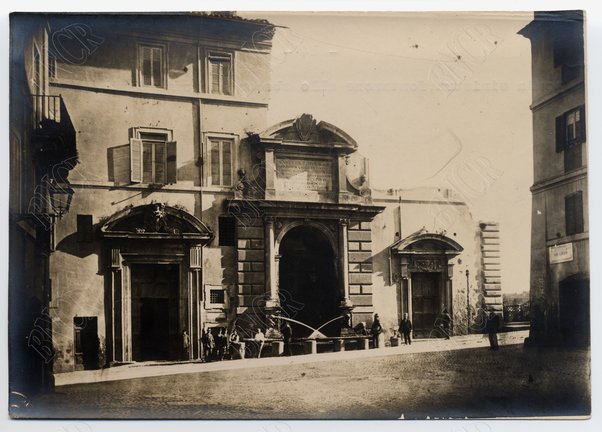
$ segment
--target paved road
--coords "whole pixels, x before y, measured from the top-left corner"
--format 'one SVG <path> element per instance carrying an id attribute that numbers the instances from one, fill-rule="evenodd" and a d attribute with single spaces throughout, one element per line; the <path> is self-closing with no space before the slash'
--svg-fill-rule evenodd
<path id="1" fill-rule="evenodd" d="M 504 346 L 496 352 L 481 348 L 402 354 L 366 358 L 193 373 L 59 387 L 55 393 L 32 399 L 25 416 L 97 418 L 193 418 L 198 419 L 321 418 L 376 419 L 423 418 L 576 415 L 587 415 L 589 411 L 589 350 L 524 349 L 521 345 Z"/>

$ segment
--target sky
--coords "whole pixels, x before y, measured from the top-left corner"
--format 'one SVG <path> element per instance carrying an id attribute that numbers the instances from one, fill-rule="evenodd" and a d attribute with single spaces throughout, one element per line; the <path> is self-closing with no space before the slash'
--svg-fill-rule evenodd
<path id="1" fill-rule="evenodd" d="M 270 125 L 306 113 L 333 124 L 350 134 L 359 144 L 359 152 L 371 160 L 370 179 L 372 188 L 383 189 L 393 188 L 406 189 L 422 186 L 448 187 L 455 190 L 470 207 L 474 220 L 500 222 L 502 258 L 502 285 L 504 292 L 529 291 L 529 272 L 532 166 L 531 70 L 529 41 L 516 33 L 531 20 L 531 13 L 370 13 L 342 14 L 305 12 L 269 14 L 241 13 L 242 16 L 266 18 L 279 27 L 273 40 L 272 61 L 272 89 L 268 119 Z"/>

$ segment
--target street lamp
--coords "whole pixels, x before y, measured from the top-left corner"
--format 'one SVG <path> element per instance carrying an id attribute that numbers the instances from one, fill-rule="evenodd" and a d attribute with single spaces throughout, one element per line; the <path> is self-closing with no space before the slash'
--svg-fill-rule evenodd
<path id="1" fill-rule="evenodd" d="M 68 183 L 59 184 L 55 181 L 51 181 L 48 192 L 53 213 L 53 216 L 61 219 L 63 215 L 69 211 L 74 192 Z"/>
<path id="2" fill-rule="evenodd" d="M 470 303 L 469 288 L 470 286 L 469 281 L 469 277 L 470 273 L 468 269 L 467 268 L 465 272 L 466 276 L 466 280 L 467 296 L 466 307 L 467 305 L 467 333 L 471 332 L 470 331 L 470 323 L 471 319 L 470 314 Z"/>

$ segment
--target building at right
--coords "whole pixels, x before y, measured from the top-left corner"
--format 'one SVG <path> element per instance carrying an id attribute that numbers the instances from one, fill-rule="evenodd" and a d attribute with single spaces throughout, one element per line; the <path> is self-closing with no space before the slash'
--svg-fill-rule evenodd
<path id="1" fill-rule="evenodd" d="M 518 32 L 531 41 L 532 61 L 532 95 L 534 180 L 532 188 L 531 269 L 530 292 L 531 328 L 528 343 L 535 345 L 590 345 L 589 241 L 586 120 L 584 50 L 584 17 L 582 11 L 556 11 L 552 12 L 535 12 L 533 21 Z"/>

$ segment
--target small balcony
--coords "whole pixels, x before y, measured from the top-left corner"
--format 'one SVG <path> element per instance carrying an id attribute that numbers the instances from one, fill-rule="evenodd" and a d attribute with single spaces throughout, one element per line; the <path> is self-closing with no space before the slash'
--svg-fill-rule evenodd
<path id="1" fill-rule="evenodd" d="M 63 163 L 67 169 L 71 169 L 77 163 L 76 132 L 64 102 L 61 96 L 41 95 L 32 95 L 32 120 L 33 128 L 32 141 L 34 148 L 34 158 L 38 167 L 43 170 L 49 169 Z"/>

